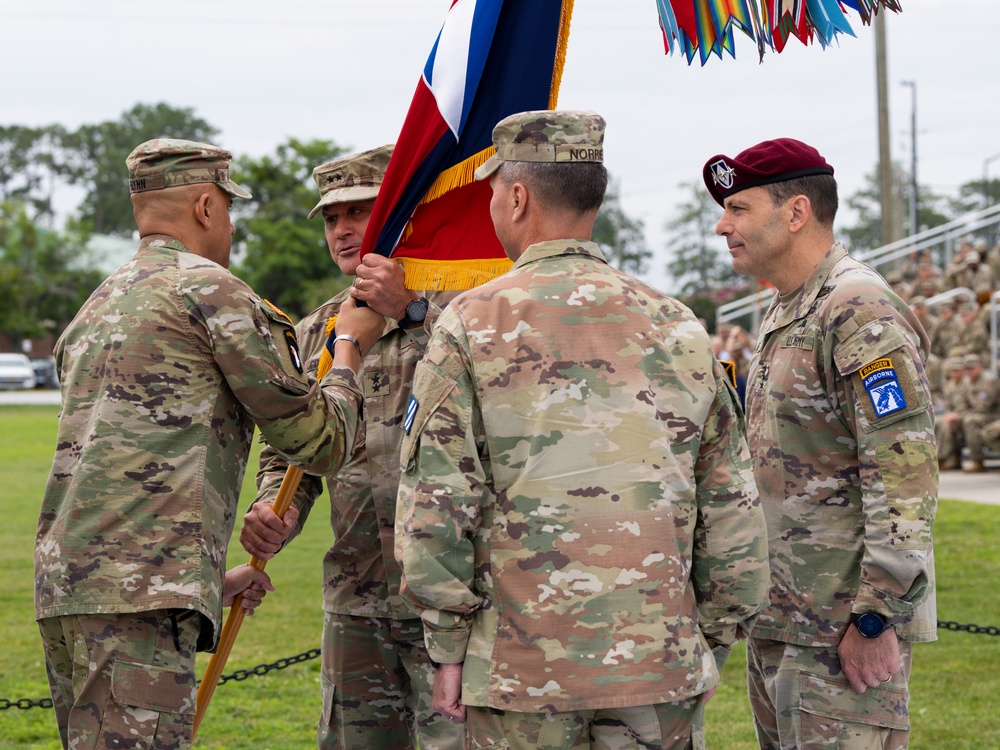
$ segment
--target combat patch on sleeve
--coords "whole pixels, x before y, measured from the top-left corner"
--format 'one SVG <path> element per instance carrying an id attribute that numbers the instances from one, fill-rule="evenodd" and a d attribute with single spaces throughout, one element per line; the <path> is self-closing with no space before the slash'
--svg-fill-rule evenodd
<path id="1" fill-rule="evenodd" d="M 287 330 L 283 332 L 293 366 L 295 367 L 298 373 L 303 374 L 303 367 L 295 333 L 293 330 Z"/>
<path id="2" fill-rule="evenodd" d="M 871 400 L 876 418 L 882 418 L 907 408 L 907 401 L 891 358 L 886 357 L 874 361 L 862 367 L 859 373 L 864 388 Z"/>
<path id="3" fill-rule="evenodd" d="M 410 434 L 419 406 L 418 400 L 412 395 L 411 395 L 408 402 L 404 422 L 404 431 L 406 435 Z"/>

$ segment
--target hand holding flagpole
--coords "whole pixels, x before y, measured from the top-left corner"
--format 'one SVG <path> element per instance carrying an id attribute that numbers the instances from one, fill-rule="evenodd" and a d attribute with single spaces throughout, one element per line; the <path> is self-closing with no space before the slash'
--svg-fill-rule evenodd
<path id="1" fill-rule="evenodd" d="M 196 710 L 192 733 L 192 743 L 197 733 L 216 688 L 245 616 L 242 601 L 243 597 L 239 594 L 233 603 L 223 626 L 217 651 L 210 659 L 197 693 Z M 273 507 L 274 514 L 282 518 L 291 506 L 304 472 L 296 466 L 289 466 L 279 488 Z M 331 324 L 325 353 L 320 360 L 317 373 L 318 380 L 322 380 L 332 367 L 333 338 L 337 334 Z M 254 555 L 247 564 L 263 572 L 267 561 Z"/>

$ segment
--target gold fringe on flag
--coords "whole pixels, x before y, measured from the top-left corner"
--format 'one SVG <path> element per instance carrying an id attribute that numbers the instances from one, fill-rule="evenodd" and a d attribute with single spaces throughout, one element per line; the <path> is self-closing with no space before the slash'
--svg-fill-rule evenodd
<path id="1" fill-rule="evenodd" d="M 447 261 L 404 257 L 395 257 L 404 267 L 404 283 L 407 289 L 430 291 L 462 291 L 474 288 L 507 272 L 513 264 L 508 258 L 489 258 Z"/>
<path id="2" fill-rule="evenodd" d="M 569 32 L 574 0 L 564 0 L 562 8 L 556 51 L 556 57 L 553 72 L 549 103 L 549 109 L 556 109 L 563 71 L 565 64 Z"/>
<path id="3" fill-rule="evenodd" d="M 485 149 L 440 173 L 423 198 L 420 203 L 428 203 L 454 189 L 470 184 L 475 181 L 474 172 L 490 158 L 495 154 L 495 149 L 492 145 Z"/>

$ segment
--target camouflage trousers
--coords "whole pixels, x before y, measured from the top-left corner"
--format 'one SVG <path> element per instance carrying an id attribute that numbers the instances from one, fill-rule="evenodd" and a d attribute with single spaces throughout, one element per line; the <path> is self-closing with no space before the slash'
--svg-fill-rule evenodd
<path id="1" fill-rule="evenodd" d="M 507 711 L 475 706 L 467 706 L 466 732 L 468 750 L 508 749 L 513 750 L 579 750 L 587 748 L 599 750 L 705 750 L 703 730 L 705 699 L 702 695 L 684 701 L 635 707 L 547 713 L 530 713 Z"/>
<path id="2" fill-rule="evenodd" d="M 759 745 L 762 750 L 787 750 L 828 748 L 834 750 L 905 750 L 909 740 L 908 685 L 913 644 L 899 641 L 902 669 L 885 684 L 868 688 L 864 694 L 855 693 L 842 672 L 836 648 L 808 647 L 750 637 L 748 641 L 747 666 L 749 695 Z"/>
<path id="3" fill-rule="evenodd" d="M 944 420 L 935 419 L 935 433 L 937 448 L 937 456 L 940 461 L 944 461 L 954 457 L 960 457 L 963 440 L 963 429 L 961 419 L 951 427 Z"/>
<path id="4" fill-rule="evenodd" d="M 418 738 L 420 750 L 458 750 L 463 747 L 463 727 L 452 723 L 431 708 L 434 668 L 424 646 L 422 622 L 418 619 L 404 620 L 359 617 L 326 613 L 322 645 L 322 687 L 323 709 L 317 735 L 319 750 L 414 750 Z"/>
<path id="5" fill-rule="evenodd" d="M 121 750 L 134 749 L 179 750 L 190 747 L 196 697 L 195 654 L 202 616 L 191 610 L 157 610 L 139 613 L 67 616 L 41 619 L 39 623 L 52 699 L 63 747 L 75 750 Z"/>
<path id="6" fill-rule="evenodd" d="M 986 415 L 976 414 L 967 414 L 962 418 L 963 430 L 971 459 L 975 461 L 982 461 L 985 447 L 995 451 L 1000 450 L 1000 421 Z"/>

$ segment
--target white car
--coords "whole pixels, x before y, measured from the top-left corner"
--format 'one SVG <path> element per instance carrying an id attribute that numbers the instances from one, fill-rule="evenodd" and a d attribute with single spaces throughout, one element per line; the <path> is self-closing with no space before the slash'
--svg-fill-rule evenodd
<path id="1" fill-rule="evenodd" d="M 29 389 L 34 388 L 36 381 L 35 373 L 29 359 L 26 355 L 13 353 L 0 353 L 0 389 Z"/>

